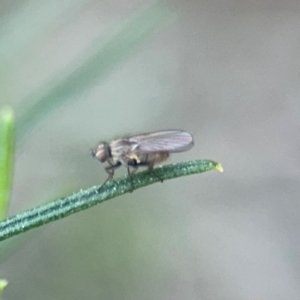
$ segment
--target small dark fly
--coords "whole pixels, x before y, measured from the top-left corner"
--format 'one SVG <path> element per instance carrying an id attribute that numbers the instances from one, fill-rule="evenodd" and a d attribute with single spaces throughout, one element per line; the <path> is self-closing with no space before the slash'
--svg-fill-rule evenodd
<path id="1" fill-rule="evenodd" d="M 115 169 L 121 166 L 122 164 L 127 167 L 128 175 L 131 181 L 131 186 L 133 191 L 133 183 L 130 175 L 136 171 L 140 167 L 147 167 L 162 183 L 162 179 L 157 175 L 153 169 L 154 165 L 158 164 L 168 159 L 171 153 L 174 153 L 186 151 L 193 147 L 194 144 L 192 135 L 187 132 L 180 130 L 163 130 L 137 135 L 130 136 L 114 140 L 109 143 L 105 142 L 101 142 L 97 147 L 91 151 L 92 156 L 97 158 L 102 163 L 108 162 L 108 166 L 105 167 L 105 171 L 108 173 L 108 177 L 102 186 L 104 186 L 107 182 L 113 178 Z"/>

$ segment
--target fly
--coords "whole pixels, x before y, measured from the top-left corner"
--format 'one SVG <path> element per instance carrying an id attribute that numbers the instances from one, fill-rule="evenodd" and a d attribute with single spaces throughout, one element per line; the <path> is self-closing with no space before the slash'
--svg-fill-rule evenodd
<path id="1" fill-rule="evenodd" d="M 101 142 L 97 147 L 91 151 L 91 155 L 96 158 L 102 163 L 108 162 L 108 165 L 104 168 L 108 175 L 108 177 L 102 186 L 104 186 L 107 182 L 113 178 L 115 169 L 122 165 L 126 166 L 132 189 L 133 192 L 133 185 L 131 175 L 133 173 L 140 167 L 147 167 L 162 183 L 162 179 L 157 175 L 153 169 L 155 165 L 165 161 L 169 158 L 170 153 L 174 153 L 186 151 L 193 147 L 194 144 L 192 135 L 182 130 L 165 130 L 161 131 L 158 131 L 126 137 L 114 140 L 109 143 L 105 142 Z M 129 168 L 133 169 L 131 172 Z"/>

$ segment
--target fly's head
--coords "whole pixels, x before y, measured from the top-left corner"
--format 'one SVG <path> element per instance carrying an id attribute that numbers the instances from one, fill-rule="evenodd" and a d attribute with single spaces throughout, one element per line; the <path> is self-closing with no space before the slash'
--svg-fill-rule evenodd
<path id="1" fill-rule="evenodd" d="M 93 157 L 97 158 L 101 163 L 107 162 L 106 161 L 111 158 L 111 153 L 109 144 L 105 142 L 103 142 L 99 144 L 96 149 L 92 149 L 91 152 L 92 157 Z"/>

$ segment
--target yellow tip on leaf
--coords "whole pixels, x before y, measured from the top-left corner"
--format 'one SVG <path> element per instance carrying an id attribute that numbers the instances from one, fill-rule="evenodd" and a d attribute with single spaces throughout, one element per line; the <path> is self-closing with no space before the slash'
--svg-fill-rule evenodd
<path id="1" fill-rule="evenodd" d="M 224 172 L 224 170 L 221 164 L 217 164 L 216 166 L 216 170 L 222 173 Z"/>

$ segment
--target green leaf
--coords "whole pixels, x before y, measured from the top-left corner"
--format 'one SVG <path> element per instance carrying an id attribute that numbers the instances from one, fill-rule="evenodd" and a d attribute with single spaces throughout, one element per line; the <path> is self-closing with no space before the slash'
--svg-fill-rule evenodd
<path id="1" fill-rule="evenodd" d="M 23 213 L 10 218 L 4 221 L 0 222 L 0 241 L 7 239 L 13 236 L 48 223 L 65 217 L 71 214 L 81 211 L 108 200 L 132 191 L 132 183 L 135 189 L 156 183 L 161 179 L 165 180 L 205 172 L 211 170 L 216 170 L 223 172 L 222 166 L 216 162 L 208 160 L 197 160 L 174 164 L 156 168 L 155 169 L 156 176 L 149 170 L 135 174 L 130 177 L 126 176 L 107 183 L 103 186 L 95 186 L 86 190 L 82 190 L 70 196 L 57 200 L 45 205 L 26 211 Z"/>
<path id="2" fill-rule="evenodd" d="M 4 219 L 6 216 L 9 204 L 11 194 L 12 186 L 13 171 L 14 159 L 14 151 L 15 131 L 15 127 L 13 110 L 9 107 L 4 107 L 0 112 L 0 219 Z"/>

